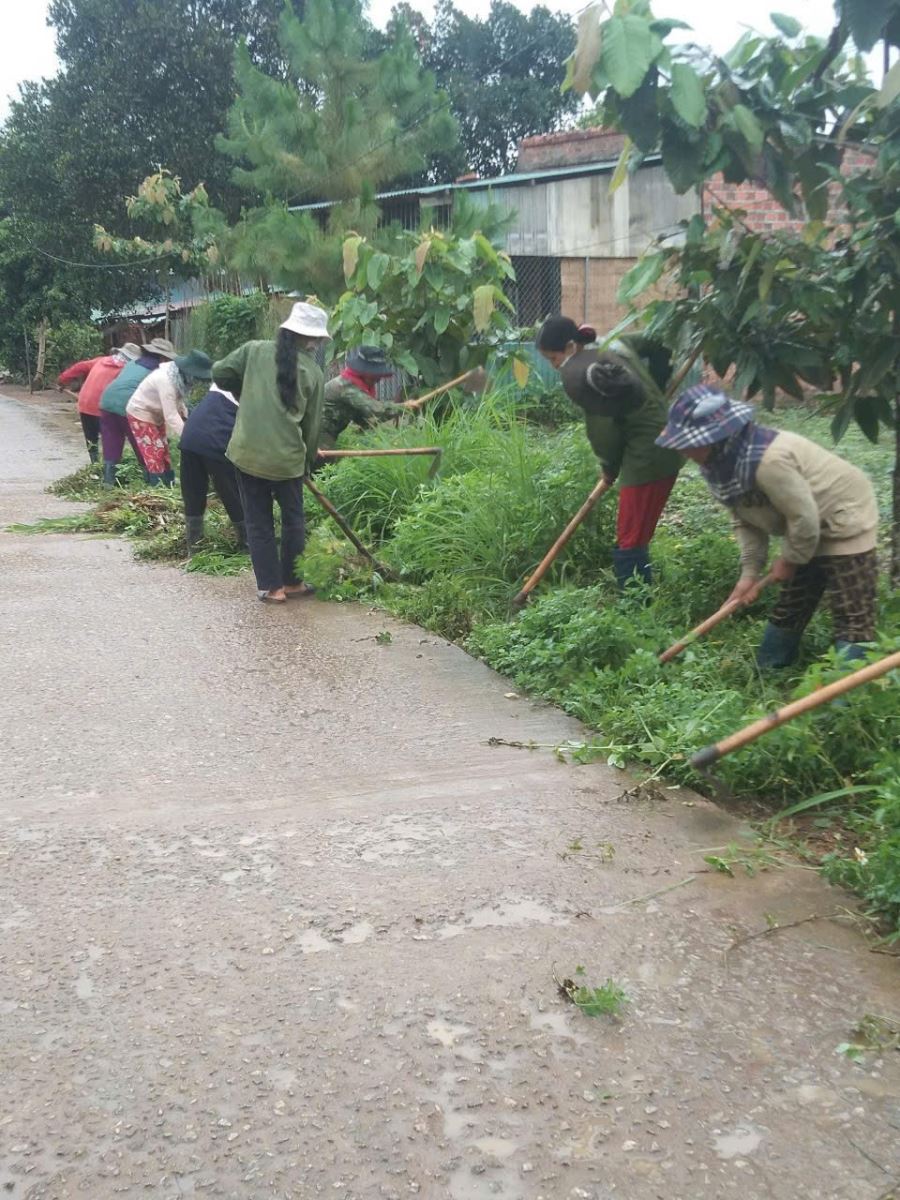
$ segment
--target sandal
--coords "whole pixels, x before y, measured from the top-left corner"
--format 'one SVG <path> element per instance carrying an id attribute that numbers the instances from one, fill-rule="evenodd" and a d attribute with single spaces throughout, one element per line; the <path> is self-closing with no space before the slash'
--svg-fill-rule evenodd
<path id="1" fill-rule="evenodd" d="M 285 591 L 287 598 L 305 598 L 314 595 L 316 591 L 316 586 L 304 582 L 295 586 L 293 590 L 289 590 L 291 585 L 286 586 Z"/>
<path id="2" fill-rule="evenodd" d="M 286 603 L 286 597 L 274 598 L 269 591 L 258 591 L 257 594 L 260 601 L 265 603 L 276 604 Z"/>

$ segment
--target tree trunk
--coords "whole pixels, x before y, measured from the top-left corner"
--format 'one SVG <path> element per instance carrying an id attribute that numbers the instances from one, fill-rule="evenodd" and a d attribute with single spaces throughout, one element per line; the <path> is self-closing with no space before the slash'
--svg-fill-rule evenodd
<path id="1" fill-rule="evenodd" d="M 47 337 L 48 329 L 48 319 L 43 318 L 38 328 L 38 337 L 37 358 L 34 378 L 32 384 L 32 390 L 43 390 L 44 382 Z"/>

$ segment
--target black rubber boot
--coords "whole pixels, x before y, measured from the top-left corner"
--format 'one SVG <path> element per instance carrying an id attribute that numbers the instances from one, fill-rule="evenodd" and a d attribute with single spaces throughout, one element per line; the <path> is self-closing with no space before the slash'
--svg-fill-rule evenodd
<path id="1" fill-rule="evenodd" d="M 652 584 L 652 573 L 648 546 L 644 545 L 628 549 L 614 548 L 613 553 L 613 570 L 620 590 L 624 591 L 632 579 L 648 584 Z"/>
<path id="2" fill-rule="evenodd" d="M 95 444 L 87 446 L 90 462 L 93 464 L 99 462 L 99 447 Z"/>
<path id="3" fill-rule="evenodd" d="M 204 536 L 204 515 L 195 515 L 193 516 L 186 516 L 185 520 L 186 526 L 186 537 L 187 553 L 190 558 L 198 542 L 200 542 Z"/>
<path id="4" fill-rule="evenodd" d="M 756 664 L 761 670 L 785 668 L 793 664 L 798 655 L 802 634 L 778 627 L 768 622 L 756 656 Z"/>
<path id="5" fill-rule="evenodd" d="M 867 655 L 867 651 L 865 646 L 861 644 L 848 642 L 840 639 L 836 639 L 834 644 L 836 652 L 843 661 L 847 663 L 855 663 L 866 659 Z"/>
<path id="6" fill-rule="evenodd" d="M 109 461 L 104 461 L 103 465 L 102 484 L 107 487 L 115 487 L 117 483 L 117 463 Z"/>
<path id="7" fill-rule="evenodd" d="M 146 482 L 149 487 L 156 487 L 163 484 L 163 476 L 158 473 L 147 472 L 146 478 Z"/>

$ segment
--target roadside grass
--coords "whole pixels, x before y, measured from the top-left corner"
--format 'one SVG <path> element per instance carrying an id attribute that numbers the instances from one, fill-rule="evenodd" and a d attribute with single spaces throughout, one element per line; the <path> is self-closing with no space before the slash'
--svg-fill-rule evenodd
<path id="1" fill-rule="evenodd" d="M 772 594 L 728 621 L 665 667 L 658 664 L 657 653 L 723 602 L 737 574 L 737 556 L 725 511 L 715 504 L 692 465 L 683 471 L 652 547 L 656 582 L 650 591 L 620 598 L 610 570 L 615 518 L 614 496 L 601 503 L 570 543 L 524 611 L 512 614 L 510 599 L 596 482 L 598 468 L 579 424 L 535 424 L 533 400 L 498 391 L 478 400 L 458 400 L 411 423 L 344 436 L 343 446 L 442 446 L 441 476 L 427 480 L 428 463 L 416 458 L 350 459 L 323 469 L 315 481 L 400 580 L 388 583 L 357 555 L 313 504 L 306 506 L 310 533 L 302 564 L 305 578 L 334 600 L 364 599 L 465 646 L 529 694 L 551 700 L 585 724 L 593 735 L 581 757 L 600 756 L 617 766 L 635 764 L 708 793 L 709 781 L 688 765 L 692 752 L 843 673 L 830 645 L 829 617 L 819 612 L 809 628 L 799 664 L 784 672 L 761 675 L 753 659 Z M 829 824 L 828 848 L 821 862 L 826 875 L 857 890 L 891 930 L 900 927 L 900 751 L 900 708 L 896 681 L 884 679 L 777 730 L 719 764 L 715 775 L 742 806 L 773 813 L 817 796 L 814 819 Z M 92 513 L 61 519 L 77 529 L 134 537 L 141 558 L 183 559 L 183 521 L 178 493 L 140 489 L 134 472 L 111 498 L 90 467 L 53 486 L 57 495 L 98 502 Z M 890 494 L 890 450 L 852 430 L 837 449 L 871 475 L 883 513 L 882 548 L 886 548 Z M 234 574 L 246 568 L 246 556 L 237 554 L 224 516 L 214 503 L 208 517 L 209 538 L 188 569 L 213 574 Z M 795 430 L 831 448 L 828 421 L 794 406 L 764 418 L 781 428 Z M 900 648 L 900 598 L 884 587 L 875 657 Z M 775 831 L 782 837 L 803 825 L 786 816 Z"/>

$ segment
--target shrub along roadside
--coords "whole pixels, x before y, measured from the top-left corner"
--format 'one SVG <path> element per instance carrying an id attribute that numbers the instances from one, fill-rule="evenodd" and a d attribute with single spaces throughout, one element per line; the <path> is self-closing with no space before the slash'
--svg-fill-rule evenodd
<path id="1" fill-rule="evenodd" d="M 416 459 L 347 460 L 318 474 L 316 481 L 401 578 L 389 584 L 373 575 L 311 503 L 304 576 L 334 599 L 363 597 L 462 644 L 532 694 L 548 698 L 596 731 L 596 749 L 615 764 L 640 763 L 704 792 L 709 784 L 688 767 L 690 753 L 841 672 L 830 650 L 829 620 L 821 614 L 812 622 L 798 668 L 763 678 L 754 667 L 754 652 L 772 596 L 726 623 L 665 668 L 656 663 L 657 652 L 713 609 L 729 593 L 738 560 L 726 517 L 691 470 L 683 473 L 653 548 L 658 580 L 645 606 L 641 598 L 619 598 L 609 568 L 614 525 L 614 505 L 601 503 L 525 611 L 511 620 L 508 600 L 597 479 L 595 461 L 578 426 L 547 432 L 522 421 L 521 407 L 509 395 L 495 394 L 482 401 L 454 403 L 439 421 L 429 414 L 416 423 L 344 438 L 347 445 L 442 445 L 444 453 L 440 478 L 427 481 L 427 465 Z M 835 822 L 836 849 L 824 864 L 830 876 L 850 884 L 896 927 L 900 922 L 900 799 L 890 785 L 900 724 L 897 684 L 885 679 L 767 736 L 719 765 L 716 772 L 737 799 L 777 810 L 809 797 L 871 782 L 876 791 L 844 795 L 816 811 Z M 122 527 L 152 541 L 139 543 L 141 555 L 182 557 L 179 503 L 169 494 L 164 529 L 155 528 L 136 497 L 140 520 L 97 510 L 94 528 Z M 871 473 L 886 510 L 889 481 L 886 452 L 849 436 L 841 451 Z M 212 513 L 210 560 L 193 559 L 193 568 L 220 572 L 244 565 L 226 550 L 227 525 L 222 514 Z M 879 655 L 900 646 L 900 597 L 882 598 Z M 829 445 L 827 423 L 793 410 L 775 420 Z"/>

